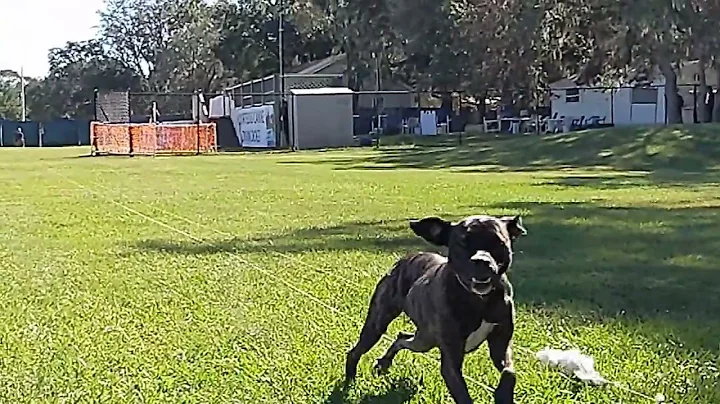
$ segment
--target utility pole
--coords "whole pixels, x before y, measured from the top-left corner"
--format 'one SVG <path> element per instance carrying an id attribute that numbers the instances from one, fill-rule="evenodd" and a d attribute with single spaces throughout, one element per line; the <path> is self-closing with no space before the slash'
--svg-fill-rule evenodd
<path id="1" fill-rule="evenodd" d="M 276 122 L 281 123 L 277 128 L 277 133 L 283 135 L 288 139 L 288 143 L 290 143 L 289 138 L 289 134 L 285 133 L 284 127 L 289 126 L 285 124 L 286 115 L 284 115 L 285 96 L 284 59 L 283 39 L 284 25 L 284 7 L 283 0 L 277 0 L 278 8 L 278 58 L 279 85 L 280 87 L 279 108 L 276 110 L 280 112 L 280 116 L 276 117 Z M 282 137 L 278 137 L 277 145 L 282 144 Z M 294 145 L 290 147 L 294 149 Z"/>
<path id="2" fill-rule="evenodd" d="M 21 66 L 20 73 L 20 78 L 21 92 L 20 96 L 21 100 L 21 121 L 24 122 L 26 121 L 26 103 L 25 88 L 24 67 Z"/>
<path id="3" fill-rule="evenodd" d="M 278 0 L 278 12 L 279 16 L 278 37 L 278 48 L 279 62 L 278 60 L 279 67 L 281 98 L 284 97 L 284 54 L 283 49 L 284 13 L 284 9 L 283 0 Z"/>

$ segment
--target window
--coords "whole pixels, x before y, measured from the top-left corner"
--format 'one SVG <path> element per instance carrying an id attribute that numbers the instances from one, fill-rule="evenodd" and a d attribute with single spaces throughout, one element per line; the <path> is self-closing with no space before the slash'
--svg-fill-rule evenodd
<path id="1" fill-rule="evenodd" d="M 699 82 L 700 81 L 700 77 L 699 74 L 695 73 L 697 74 L 694 74 L 694 80 L 695 82 Z"/>
<path id="2" fill-rule="evenodd" d="M 632 88 L 631 100 L 632 104 L 656 104 L 657 102 L 658 94 L 657 96 L 658 90 L 655 88 Z"/>
<path id="3" fill-rule="evenodd" d="M 575 103 L 580 102 L 580 96 L 579 89 L 567 89 L 566 92 L 565 102 L 568 103 Z"/>

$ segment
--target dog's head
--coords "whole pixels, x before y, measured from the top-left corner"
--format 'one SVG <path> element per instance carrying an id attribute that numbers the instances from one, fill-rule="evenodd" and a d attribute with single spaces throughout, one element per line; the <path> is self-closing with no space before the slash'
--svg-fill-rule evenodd
<path id="1" fill-rule="evenodd" d="M 454 223 L 435 217 L 429 217 L 415 221 L 411 221 L 410 226 L 415 233 L 430 243 L 448 248 L 448 259 L 453 269 L 463 281 L 471 281 L 467 285 L 471 285 L 475 282 L 486 283 L 491 279 L 503 274 L 511 267 L 513 255 L 513 244 L 518 238 L 527 234 L 520 216 L 512 216 L 498 217 L 479 215 L 469 217 Z"/>

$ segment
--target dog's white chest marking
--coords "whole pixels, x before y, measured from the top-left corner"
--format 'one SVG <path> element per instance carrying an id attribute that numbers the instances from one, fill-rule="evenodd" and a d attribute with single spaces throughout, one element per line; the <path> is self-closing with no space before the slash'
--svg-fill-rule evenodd
<path id="1" fill-rule="evenodd" d="M 482 321 L 480 327 L 470 334 L 466 340 L 465 349 L 466 353 L 474 350 L 485 341 L 496 325 L 495 323 L 491 323 Z"/>

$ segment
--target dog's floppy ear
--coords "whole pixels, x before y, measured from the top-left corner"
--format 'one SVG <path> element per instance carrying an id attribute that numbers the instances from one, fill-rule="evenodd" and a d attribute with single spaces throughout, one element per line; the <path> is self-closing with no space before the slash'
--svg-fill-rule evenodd
<path id="1" fill-rule="evenodd" d="M 410 226 L 414 233 L 431 243 L 440 246 L 448 246 L 450 231 L 453 225 L 449 222 L 437 217 L 427 217 L 420 220 L 410 220 Z"/>
<path id="2" fill-rule="evenodd" d="M 515 240 L 521 236 L 527 235 L 527 231 L 523 225 L 521 216 L 518 215 L 514 216 L 505 216 L 500 219 L 505 223 L 505 224 L 511 239 Z"/>

